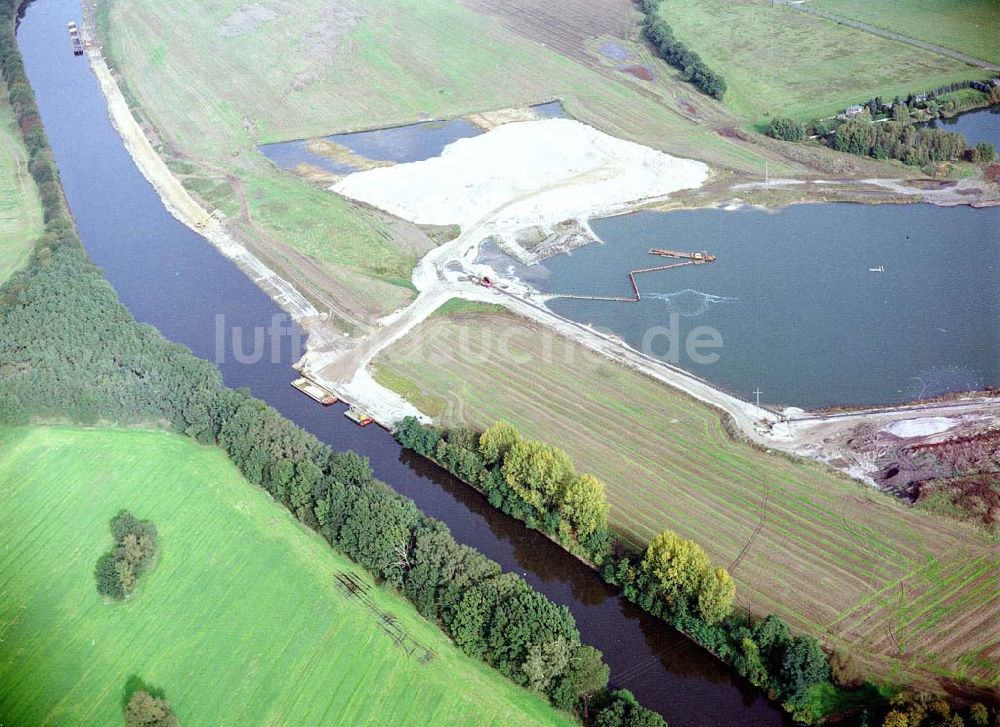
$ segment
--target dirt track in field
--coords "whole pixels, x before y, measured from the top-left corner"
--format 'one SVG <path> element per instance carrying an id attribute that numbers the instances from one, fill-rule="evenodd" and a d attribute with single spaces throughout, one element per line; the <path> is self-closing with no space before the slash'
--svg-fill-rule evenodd
<path id="1" fill-rule="evenodd" d="M 900 665 L 925 685 L 933 680 L 929 668 L 959 673 L 964 660 L 993 659 L 966 669 L 966 676 L 995 684 L 1000 674 L 996 658 L 1000 643 L 1000 623 L 994 617 L 1000 608 L 1000 547 L 970 528 L 920 512 L 819 465 L 766 452 L 730 438 L 717 411 L 584 348 L 540 324 L 504 313 L 473 313 L 434 317 L 380 356 L 375 366 L 408 392 L 414 403 L 443 422 L 483 427 L 500 418 L 512 422 L 526 434 L 566 448 L 579 470 L 594 473 L 606 482 L 613 528 L 641 549 L 655 534 L 668 527 L 702 543 L 715 561 L 732 568 L 742 604 L 759 613 L 775 612 L 833 646 L 850 645 L 882 674 Z"/>

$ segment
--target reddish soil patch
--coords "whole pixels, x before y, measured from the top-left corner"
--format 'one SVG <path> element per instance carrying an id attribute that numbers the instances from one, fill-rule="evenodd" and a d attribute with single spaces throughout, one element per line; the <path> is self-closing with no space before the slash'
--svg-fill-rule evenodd
<path id="1" fill-rule="evenodd" d="M 984 174 L 987 179 L 994 182 L 1000 182 L 1000 164 L 996 163 L 992 163 L 986 167 Z"/>
<path id="2" fill-rule="evenodd" d="M 678 102 L 679 107 L 687 114 L 690 116 L 701 117 L 701 113 L 698 108 L 689 102 L 684 100 Z"/>
<path id="3" fill-rule="evenodd" d="M 653 75 L 652 71 L 649 67 L 642 65 L 637 66 L 633 66 L 623 67 L 621 70 L 626 73 L 642 80 L 647 81 L 653 81 Z"/>
<path id="4" fill-rule="evenodd" d="M 1000 494 L 995 485 L 995 474 L 981 474 L 969 476 L 919 483 L 916 487 L 916 499 L 918 503 L 937 495 L 945 495 L 953 506 L 964 512 L 969 519 L 988 527 L 995 525 L 1000 521 Z"/>
<path id="5" fill-rule="evenodd" d="M 747 141 L 748 139 L 747 135 L 739 129 L 735 127 L 723 127 L 715 130 L 717 134 L 725 138 L 741 140 Z"/>
<path id="6" fill-rule="evenodd" d="M 896 452 L 893 461 L 874 477 L 887 488 L 907 501 L 918 502 L 941 494 L 969 520 L 993 527 L 1000 519 L 1000 431 L 992 430 L 969 436 L 958 437 L 944 442 L 911 445 Z"/>
<path id="7" fill-rule="evenodd" d="M 905 181 L 907 185 L 915 188 L 931 190 L 944 189 L 957 186 L 957 182 L 953 180 L 940 180 L 921 178 L 916 179 L 909 179 Z"/>

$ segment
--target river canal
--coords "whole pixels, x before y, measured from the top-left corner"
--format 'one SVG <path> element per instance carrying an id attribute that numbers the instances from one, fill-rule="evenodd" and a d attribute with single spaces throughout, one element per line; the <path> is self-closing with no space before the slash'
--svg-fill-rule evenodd
<path id="1" fill-rule="evenodd" d="M 137 319 L 157 327 L 167 338 L 186 345 L 200 357 L 216 360 L 219 322 L 228 341 L 233 330 L 243 330 L 251 339 L 255 328 L 266 327 L 283 312 L 225 257 L 166 212 L 157 196 L 132 163 L 109 120 L 103 96 L 84 59 L 72 56 L 66 34 L 67 21 L 81 22 L 79 0 L 39 0 L 27 8 L 17 36 L 74 217 L 87 250 Z M 403 452 L 391 436 L 376 427 L 358 429 L 342 416 L 342 407 L 322 408 L 288 386 L 295 373 L 290 366 L 302 354 L 301 343 L 286 335 L 275 358 L 268 355 L 255 364 L 238 364 L 227 343 L 219 366 L 229 387 L 244 387 L 338 450 L 351 449 L 369 457 L 376 476 L 415 501 L 424 512 L 447 522 L 457 540 L 475 547 L 574 613 L 584 641 L 602 650 L 612 670 L 612 685 L 630 688 L 643 703 L 663 713 L 673 727 L 705 725 L 780 725 L 788 720 L 755 689 L 690 641 L 633 607 L 583 565 L 536 532 L 498 513 L 477 493 L 430 464 Z"/>

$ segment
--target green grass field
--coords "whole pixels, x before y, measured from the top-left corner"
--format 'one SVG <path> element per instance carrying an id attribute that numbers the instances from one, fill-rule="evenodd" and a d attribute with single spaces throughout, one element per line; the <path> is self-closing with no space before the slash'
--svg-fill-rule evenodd
<path id="1" fill-rule="evenodd" d="M 767 114 L 805 119 L 828 116 L 878 94 L 888 99 L 930 89 L 952 81 L 984 77 L 985 72 L 952 59 L 883 38 L 763 0 L 692 0 L 664 3 L 664 13 L 678 37 L 699 53 L 711 68 L 722 74 L 729 87 L 725 101 L 735 112 L 753 122 L 760 122 Z M 896 7 L 896 2 L 867 4 Z"/>
<path id="2" fill-rule="evenodd" d="M 612 528 L 638 548 L 666 527 L 701 542 L 714 561 L 730 568 L 738 583 L 738 603 L 761 613 L 775 612 L 830 645 L 848 648 L 884 675 L 927 683 L 945 676 L 996 688 L 1000 682 L 1000 546 L 968 527 L 915 510 L 817 464 L 771 455 L 731 439 L 716 412 L 680 393 L 615 364 L 537 326 L 505 314 L 462 314 L 433 317 L 377 360 L 377 378 L 441 422 L 482 427 L 504 418 L 527 435 L 567 449 L 579 471 L 594 473 L 606 482 Z"/>
<path id="3" fill-rule="evenodd" d="M 42 232 L 42 210 L 36 187 L 28 171 L 26 151 L 18 133 L 12 110 L 7 100 L 7 87 L 0 79 L 0 284 L 7 280 L 13 272 L 27 261 L 34 243 Z"/>
<path id="4" fill-rule="evenodd" d="M 35 428 L 0 433 L 0 725 L 119 725 L 122 689 L 132 673 L 165 690 L 182 724 L 379 724 L 568 724 L 573 720 L 459 652 L 436 627 L 422 619 L 399 595 L 372 588 L 378 610 L 393 613 L 402 629 L 435 653 L 427 665 L 401 651 L 379 626 L 379 616 L 333 588 L 335 573 L 349 570 L 367 583 L 370 579 L 243 478 L 219 450 L 198 446 L 183 438 L 158 432 Z M 95 591 L 93 569 L 98 557 L 113 545 L 107 522 L 123 507 L 156 524 L 160 534 L 160 558 L 155 570 L 143 576 L 137 593 L 123 603 L 104 602 Z"/>
<path id="5" fill-rule="evenodd" d="M 1000 63 L 1000 5 L 994 0 L 894 0 L 890 2 L 871 2 L 867 0 L 813 0 L 810 4 L 818 9 L 834 13 L 914 38 L 962 52 L 982 59 Z"/>
<path id="6" fill-rule="evenodd" d="M 681 153 L 698 151 L 707 160 L 728 160 L 736 143 L 712 133 L 712 123 L 693 124 L 676 105 L 676 95 L 693 100 L 710 123 L 735 119 L 709 98 L 692 98 L 692 91 L 664 66 L 658 83 L 642 83 L 618 71 L 592 48 L 604 30 L 601 17 L 554 50 L 518 31 L 538 23 L 477 11 L 456 0 L 346 0 L 331 11 L 322 0 L 306 0 L 291 7 L 273 0 L 256 3 L 271 20 L 240 23 L 242 1 L 224 0 L 209 7 L 191 0 L 152 4 L 129 0 L 111 0 L 110 22 L 111 54 L 123 71 L 130 88 L 168 138 L 189 154 L 220 159 L 220 153 L 244 152 L 248 141 L 258 143 L 414 122 L 427 117 L 443 118 L 562 97 L 579 116 L 609 131 Z M 611 27 L 627 26 L 632 37 L 618 39 L 637 55 L 636 62 L 653 60 L 635 40 L 637 13 L 628 2 L 614 1 L 605 22 Z"/>

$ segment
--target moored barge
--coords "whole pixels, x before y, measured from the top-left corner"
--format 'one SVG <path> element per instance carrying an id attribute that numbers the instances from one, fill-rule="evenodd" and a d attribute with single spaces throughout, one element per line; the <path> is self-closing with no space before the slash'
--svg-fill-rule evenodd
<path id="1" fill-rule="evenodd" d="M 359 426 L 366 427 L 375 422 L 374 419 L 369 415 L 357 408 L 351 407 L 345 412 L 345 416 L 350 420 Z"/>
<path id="2" fill-rule="evenodd" d="M 324 406 L 332 405 L 338 401 L 338 397 L 328 390 L 317 383 L 305 377 L 301 377 L 291 382 L 291 385 L 298 390 Z"/>

